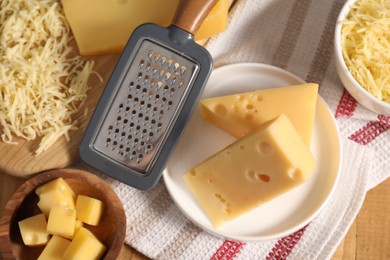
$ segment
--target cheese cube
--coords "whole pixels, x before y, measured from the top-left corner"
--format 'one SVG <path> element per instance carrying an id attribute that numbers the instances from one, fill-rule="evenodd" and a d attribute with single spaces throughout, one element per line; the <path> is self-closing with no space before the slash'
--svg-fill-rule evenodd
<path id="1" fill-rule="evenodd" d="M 76 260 L 81 259 L 79 260 L 99 259 L 103 255 L 106 248 L 94 235 L 94 234 L 87 229 L 83 227 L 81 227 L 68 247 L 64 253 L 63 258 L 67 260 Z"/>
<path id="2" fill-rule="evenodd" d="M 18 223 L 22 238 L 24 244 L 28 246 L 38 246 L 43 245 L 47 243 L 49 239 L 49 234 L 46 230 L 47 224 L 44 214 L 39 214 L 34 216 L 30 217 L 18 222 Z"/>
<path id="3" fill-rule="evenodd" d="M 146 23 L 154 23 L 165 27 L 170 25 L 180 0 L 150 0 L 146 1 L 138 0 L 114 0 L 106 1 L 84 0 L 62 0 L 65 15 L 69 23 L 80 51 L 81 55 L 95 55 L 122 51 L 130 36 L 134 29 L 140 25 Z M 227 20 L 228 10 L 231 0 L 219 0 L 220 3 L 216 4 L 199 29 L 197 40 L 207 38 L 224 30 L 227 26 Z"/>
<path id="4" fill-rule="evenodd" d="M 62 256 L 65 251 L 71 242 L 69 240 L 56 235 L 53 235 L 38 258 L 38 260 L 62 260 L 63 258 Z"/>
<path id="5" fill-rule="evenodd" d="M 301 136 L 308 147 L 310 147 L 313 124 L 314 124 L 316 106 L 318 90 L 318 84 L 308 83 L 310 84 L 303 84 L 278 88 L 264 89 L 256 91 L 206 99 L 200 101 L 201 114 L 202 118 L 234 136 L 240 138 L 265 122 L 274 118 L 282 113 L 288 116 L 297 131 Z"/>
<path id="6" fill-rule="evenodd" d="M 47 232 L 54 235 L 58 235 L 66 237 L 72 237 L 74 233 L 75 227 L 76 213 L 75 209 L 72 209 L 59 206 L 55 206 L 51 208 L 50 213 L 48 219 L 47 228 Z"/>
<path id="7" fill-rule="evenodd" d="M 208 216 L 214 226 L 219 227 L 226 222 L 232 220 L 270 200 L 284 193 L 301 184 L 310 177 L 315 165 L 315 161 L 310 151 L 300 137 L 287 116 L 282 115 L 262 125 L 258 128 L 193 168 L 184 175 L 185 181 Z"/>
<path id="8" fill-rule="evenodd" d="M 38 206 L 43 213 L 48 217 L 51 207 L 56 206 L 61 206 L 74 209 L 75 205 L 76 194 L 74 192 L 71 188 L 63 178 L 58 178 L 40 186 L 36 189 L 36 193 L 39 197 Z"/>
<path id="9" fill-rule="evenodd" d="M 83 225 L 83 222 L 77 219 L 77 211 L 76 213 L 76 217 L 74 229 L 73 235 L 69 236 L 63 236 L 66 238 L 71 240 L 76 234 Z"/>
<path id="10" fill-rule="evenodd" d="M 78 195 L 77 197 L 76 204 L 77 219 L 78 219 L 87 224 L 96 226 L 99 222 L 103 213 L 103 204 L 100 200 L 86 196 L 82 195 Z"/>

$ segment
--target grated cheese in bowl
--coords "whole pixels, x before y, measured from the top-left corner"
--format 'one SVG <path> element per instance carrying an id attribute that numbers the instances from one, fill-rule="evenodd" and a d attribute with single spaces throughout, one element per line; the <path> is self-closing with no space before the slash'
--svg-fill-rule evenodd
<path id="1" fill-rule="evenodd" d="M 0 5 L 0 120 L 1 138 L 3 142 L 16 145 L 15 136 L 28 140 L 41 139 L 39 146 L 34 153 L 38 155 L 47 149 L 63 135 L 69 141 L 69 131 L 78 130 L 77 121 L 72 120 L 72 116 L 79 111 L 86 99 L 88 87 L 87 82 L 93 71 L 93 61 L 84 61 L 82 57 L 73 55 L 73 49 L 70 44 L 72 40 L 69 27 L 60 4 L 58 0 L 1 0 Z"/>
<path id="2" fill-rule="evenodd" d="M 341 46 L 344 60 L 348 69 L 357 82 L 370 93 L 380 100 L 390 104 L 390 1 L 378 0 L 357 0 L 351 7 L 349 13 L 344 21 L 342 21 L 341 34 Z"/>

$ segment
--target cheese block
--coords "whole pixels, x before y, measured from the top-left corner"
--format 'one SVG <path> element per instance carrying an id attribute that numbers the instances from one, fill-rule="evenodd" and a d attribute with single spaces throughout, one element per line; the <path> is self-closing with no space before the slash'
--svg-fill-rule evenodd
<path id="1" fill-rule="evenodd" d="M 103 213 L 103 202 L 97 199 L 82 195 L 78 195 L 76 202 L 76 215 L 77 219 L 87 224 L 95 226 L 98 225 L 100 220 Z"/>
<path id="2" fill-rule="evenodd" d="M 287 115 L 300 135 L 308 147 L 310 145 L 313 125 L 314 123 L 318 89 L 318 84 L 310 83 L 291 86 L 258 90 L 256 91 L 212 98 L 204 99 L 200 101 L 200 111 L 202 118 L 234 136 L 238 138 L 243 136 L 265 122 L 283 113 Z"/>
<path id="3" fill-rule="evenodd" d="M 53 236 L 52 236 L 48 243 L 45 247 L 41 254 L 39 255 L 38 260 L 63 260 L 62 256 L 65 251 L 71 242 L 69 240 L 56 235 L 55 235 Z"/>
<path id="4" fill-rule="evenodd" d="M 185 173 L 184 178 L 186 183 L 215 227 L 219 227 L 226 222 L 234 219 L 249 211 L 305 182 L 311 175 L 315 166 L 315 159 L 299 135 L 286 115 L 282 114 L 276 118 L 263 124 L 256 129 Z"/>
<path id="5" fill-rule="evenodd" d="M 58 206 L 55 206 L 51 208 L 47 224 L 47 232 L 51 234 L 58 235 L 66 237 L 72 237 L 74 233 L 75 229 L 76 214 L 76 210 L 74 209 L 67 208 Z"/>
<path id="6" fill-rule="evenodd" d="M 37 215 L 30 217 L 18 222 L 19 229 L 22 237 L 23 243 L 28 246 L 38 246 L 46 244 L 49 240 L 49 234 L 46 230 L 47 226 L 46 218 L 45 218 L 44 214 L 37 214 Z"/>
<path id="7" fill-rule="evenodd" d="M 95 236 L 92 232 L 85 228 L 81 227 L 70 244 L 64 252 L 63 257 L 66 260 L 74 260 L 78 259 L 82 260 L 95 259 L 100 259 L 105 252 L 106 248 Z"/>
<path id="8" fill-rule="evenodd" d="M 38 187 L 35 192 L 39 197 L 39 201 L 37 205 L 44 214 L 48 217 L 51 207 L 56 206 L 61 206 L 74 209 L 75 207 L 76 194 L 74 192 L 68 184 L 64 179 L 60 177 Z"/>
<path id="9" fill-rule="evenodd" d="M 105 1 L 85 0 L 62 0 L 65 15 L 69 23 L 80 51 L 81 55 L 95 55 L 113 52 L 120 52 L 127 42 L 131 34 L 135 28 L 144 23 L 154 23 L 166 27 L 170 24 L 175 13 L 179 0 L 150 0 L 146 1 L 136 0 L 109 0 Z M 219 0 L 201 26 L 198 33 L 197 40 L 207 38 L 226 29 L 228 10 L 230 6 L 230 0 Z"/>

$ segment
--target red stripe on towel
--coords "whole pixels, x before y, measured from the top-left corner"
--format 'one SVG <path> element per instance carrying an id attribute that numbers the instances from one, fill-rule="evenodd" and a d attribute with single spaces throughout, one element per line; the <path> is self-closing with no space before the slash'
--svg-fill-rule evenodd
<path id="1" fill-rule="evenodd" d="M 211 259 L 212 260 L 230 260 L 234 258 L 240 250 L 245 244 L 244 243 L 227 240 L 226 239 L 223 243 L 214 254 Z"/>
<path id="2" fill-rule="evenodd" d="M 344 89 L 343 93 L 340 99 L 338 106 L 336 110 L 335 117 L 344 116 L 350 117 L 352 116 L 357 104 L 356 100 Z"/>
<path id="3" fill-rule="evenodd" d="M 380 135 L 390 129 L 390 116 L 379 115 L 378 117 L 378 121 L 371 121 L 369 122 L 363 127 L 350 136 L 349 139 L 355 141 L 355 142 L 363 145 L 367 145 Z"/>
<path id="4" fill-rule="evenodd" d="M 268 260 L 279 260 L 286 259 L 291 252 L 295 246 L 300 240 L 304 233 L 307 226 L 306 226 L 301 229 L 290 235 L 283 238 L 279 239 L 269 253 L 266 258 Z"/>

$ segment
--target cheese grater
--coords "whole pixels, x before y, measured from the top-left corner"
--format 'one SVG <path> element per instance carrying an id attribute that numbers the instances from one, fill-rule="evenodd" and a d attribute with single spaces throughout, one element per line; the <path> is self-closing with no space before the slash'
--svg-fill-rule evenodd
<path id="1" fill-rule="evenodd" d="M 131 36 L 122 53 L 95 109 L 79 147 L 80 156 L 82 160 L 110 176 L 138 189 L 145 190 L 152 188 L 158 180 L 174 147 L 178 141 L 197 103 L 212 69 L 212 58 L 206 49 L 194 42 L 194 35 L 210 10 L 218 0 L 186 0 L 180 1 L 171 25 L 167 28 L 152 24 L 144 24 L 137 28 Z"/>

